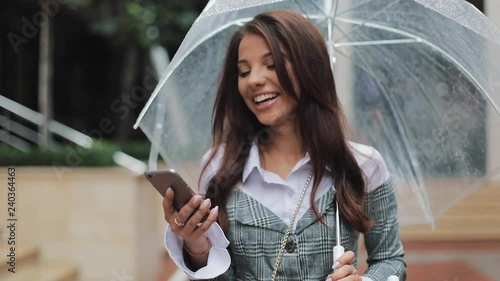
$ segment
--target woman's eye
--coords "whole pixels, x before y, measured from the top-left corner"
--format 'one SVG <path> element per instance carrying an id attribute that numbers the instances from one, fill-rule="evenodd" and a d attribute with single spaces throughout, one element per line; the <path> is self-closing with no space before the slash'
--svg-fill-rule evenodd
<path id="1" fill-rule="evenodd" d="M 247 77 L 249 75 L 250 71 L 238 71 L 238 75 L 241 77 Z"/>
<path id="2" fill-rule="evenodd" d="M 267 65 L 267 68 L 270 69 L 275 69 L 275 64 L 271 64 Z"/>

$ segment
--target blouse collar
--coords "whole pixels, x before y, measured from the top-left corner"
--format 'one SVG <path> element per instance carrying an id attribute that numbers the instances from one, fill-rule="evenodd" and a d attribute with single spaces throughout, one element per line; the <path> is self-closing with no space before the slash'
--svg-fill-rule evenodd
<path id="1" fill-rule="evenodd" d="M 248 177 L 251 173 L 252 171 L 257 170 L 258 170 L 261 175 L 263 174 L 263 169 L 261 165 L 260 160 L 259 152 L 257 144 L 254 141 L 252 144 L 247 162 L 246 162 L 243 170 L 242 177 L 243 182 L 245 182 Z M 290 173 L 292 173 L 310 162 L 310 156 L 308 152 L 307 151 L 303 158 L 298 161 L 295 166 L 291 171 Z"/>

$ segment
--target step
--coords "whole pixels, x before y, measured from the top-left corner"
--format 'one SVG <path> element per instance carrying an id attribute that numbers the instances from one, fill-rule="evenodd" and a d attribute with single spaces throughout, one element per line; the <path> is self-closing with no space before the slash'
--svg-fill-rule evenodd
<path id="1" fill-rule="evenodd" d="M 50 261 L 48 262 L 39 262 L 23 266 L 16 267 L 16 273 L 12 273 L 8 272 L 0 274 L 0 279 L 3 281 L 26 281 L 30 280 L 37 281 L 76 281 L 78 273 L 77 267 L 72 264 L 68 262 L 60 261 Z"/>
<path id="2" fill-rule="evenodd" d="M 22 247 L 16 247 L 15 252 L 16 266 L 22 266 L 26 265 L 31 264 L 39 258 L 40 254 L 38 247 L 34 246 L 24 246 Z M 2 246 L 0 249 L 0 276 L 8 270 L 9 266 L 7 263 L 11 259 L 7 256 L 10 252 L 10 247 L 6 246 Z"/>

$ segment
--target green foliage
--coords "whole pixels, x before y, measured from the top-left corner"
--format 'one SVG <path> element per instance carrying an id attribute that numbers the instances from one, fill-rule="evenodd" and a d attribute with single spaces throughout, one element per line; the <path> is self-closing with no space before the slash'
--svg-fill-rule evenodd
<path id="1" fill-rule="evenodd" d="M 117 145 L 120 151 L 133 157 L 138 159 L 145 160 L 149 158 L 150 148 L 151 150 L 151 145 L 149 141 L 132 141 L 130 142 L 122 142 L 118 144 Z"/>
<path id="2" fill-rule="evenodd" d="M 28 153 L 23 152 L 11 147 L 4 143 L 0 143 L 0 166 L 63 166 L 76 167 L 80 166 L 84 167 L 97 166 L 114 166 L 116 165 L 113 159 L 113 154 L 117 151 L 121 151 L 133 157 L 140 159 L 147 159 L 149 155 L 150 145 L 148 142 L 137 142 L 115 143 L 108 141 L 94 141 L 92 147 L 88 149 L 71 145 L 60 146 L 49 150 L 37 147 L 33 147 Z"/>
<path id="3" fill-rule="evenodd" d="M 168 51 L 175 51 L 190 27 L 202 10 L 208 1 L 204 0 L 171 0 L 167 1 L 151 0 L 110 0 L 104 1 L 100 0 L 65 0 L 65 6 L 85 15 L 89 20 L 90 31 L 112 38 L 116 44 L 133 43 L 145 48 L 157 43 L 167 46 Z"/>

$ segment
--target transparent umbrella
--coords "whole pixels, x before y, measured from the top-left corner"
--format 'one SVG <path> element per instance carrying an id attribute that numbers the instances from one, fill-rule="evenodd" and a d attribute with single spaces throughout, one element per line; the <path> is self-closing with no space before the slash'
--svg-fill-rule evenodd
<path id="1" fill-rule="evenodd" d="M 393 176 L 400 209 L 400 224 L 433 223 L 434 219 L 463 198 L 497 171 L 500 166 L 489 160 L 489 133 L 499 127 L 500 78 L 500 31 L 480 12 L 467 2 L 458 0 L 359 0 L 339 1 L 313 0 L 307 1 L 247 0 L 211 0 L 192 26 L 135 125 L 143 130 L 164 160 L 182 174 L 192 186 L 197 186 L 201 156 L 209 149 L 211 142 L 211 115 L 224 54 L 229 38 L 235 30 L 258 13 L 278 9 L 291 9 L 299 12 L 313 21 L 325 35 L 339 95 L 348 119 L 352 140 L 374 146 L 382 153 Z"/>

